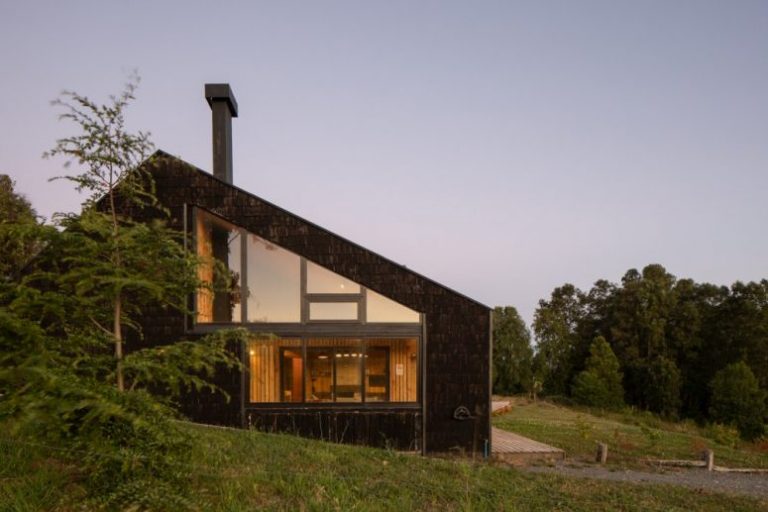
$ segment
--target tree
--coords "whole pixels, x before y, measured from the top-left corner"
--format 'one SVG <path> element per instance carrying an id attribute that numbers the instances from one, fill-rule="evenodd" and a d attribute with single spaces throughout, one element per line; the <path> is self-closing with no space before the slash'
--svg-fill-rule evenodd
<path id="1" fill-rule="evenodd" d="M 668 323 L 672 312 L 676 304 L 676 297 L 673 287 L 677 278 L 667 272 L 663 266 L 656 264 L 647 265 L 641 272 L 631 268 L 622 279 L 622 287 L 617 291 L 611 329 L 611 337 L 612 345 L 625 371 L 625 381 L 628 401 L 633 404 L 656 410 L 657 405 L 648 406 L 649 393 L 652 401 L 663 396 L 666 390 L 648 388 L 656 385 L 657 380 L 649 381 L 649 377 L 661 375 L 648 373 L 659 368 L 655 362 L 659 357 L 668 362 L 671 351 L 668 340 Z M 674 407 L 676 411 L 679 404 Z"/>
<path id="2" fill-rule="evenodd" d="M 14 280 L 18 278 L 21 271 L 38 249 L 33 241 L 24 236 L 25 231 L 17 227 L 38 223 L 38 216 L 27 199 L 15 192 L 15 182 L 10 176 L 0 174 L 0 280 Z"/>
<path id="3" fill-rule="evenodd" d="M 572 390 L 572 394 L 575 400 L 581 404 L 611 409 L 620 408 L 623 404 L 624 391 L 622 385 L 622 375 L 619 362 L 609 345 L 603 337 L 597 336 L 590 347 L 590 354 L 586 364 L 586 369 L 575 378 Z"/>
<path id="4" fill-rule="evenodd" d="M 74 161 L 81 167 L 80 173 L 61 177 L 75 183 L 77 190 L 89 192 L 82 214 L 65 216 L 62 223 L 74 237 L 83 239 L 82 251 L 72 257 L 74 279 L 84 280 L 91 296 L 98 301 L 111 304 L 111 318 L 108 323 L 98 317 L 91 318 L 94 325 L 103 331 L 110 333 L 114 343 L 116 384 L 119 391 L 125 390 L 123 368 L 123 334 L 129 295 L 135 295 L 138 302 L 148 295 L 160 298 L 169 297 L 168 286 L 173 280 L 146 279 L 145 275 L 153 266 L 139 263 L 148 263 L 142 253 L 146 248 L 161 257 L 160 262 L 165 262 L 165 252 L 173 246 L 160 247 L 169 237 L 171 233 L 161 233 L 162 226 L 156 225 L 149 228 L 157 230 L 153 233 L 146 230 L 145 225 L 136 223 L 120 214 L 118 199 L 118 186 L 121 200 L 142 207 L 151 196 L 147 189 L 148 177 L 140 166 L 148 157 L 153 147 L 146 132 L 130 133 L 125 128 L 125 109 L 134 96 L 137 80 L 129 82 L 120 96 L 111 96 L 109 105 L 99 105 L 77 93 L 65 91 L 53 104 L 65 109 L 60 118 L 74 122 L 81 130 L 80 134 L 58 140 L 54 148 L 44 155 L 49 158 L 59 156 L 65 157 L 67 167 Z"/>
<path id="5" fill-rule="evenodd" d="M 714 421 L 733 425 L 737 427 L 741 436 L 746 439 L 751 440 L 762 436 L 766 430 L 766 393 L 760 389 L 756 377 L 748 365 L 743 360 L 729 365 L 717 372 L 711 382 L 710 386 L 712 394 L 710 406 L 710 417 Z"/>
<path id="6" fill-rule="evenodd" d="M 151 175 L 152 159 L 146 159 L 151 147 L 146 133 L 130 134 L 125 128 L 125 110 L 133 96 L 137 81 L 131 81 L 121 95 L 111 97 L 108 105 L 100 105 L 76 93 L 66 92 L 56 104 L 64 109 L 63 119 L 74 122 L 80 133 L 58 141 L 46 157 L 65 156 L 65 167 L 76 166 L 78 171 L 64 177 L 89 195 L 80 214 L 57 214 L 55 226 L 13 224 L 30 235 L 42 249 L 20 281 L 0 287 L 0 420 L 8 420 L 19 433 L 63 447 L 84 466 L 91 491 L 108 495 L 106 508 L 183 509 L 184 463 L 188 455 L 189 435 L 173 420 L 172 399 L 186 388 L 218 390 L 208 379 L 219 367 L 240 365 L 226 345 L 242 339 L 242 332 L 222 332 L 194 341 L 155 339 L 143 341 L 144 349 L 123 350 L 125 342 L 142 338 L 139 320 L 145 307 L 176 309 L 186 313 L 187 298 L 202 286 L 196 270 L 202 262 L 182 248 L 183 234 L 168 227 L 167 216 L 154 199 Z"/>
<path id="7" fill-rule="evenodd" d="M 681 384 L 681 374 L 676 364 L 673 360 L 660 356 L 649 362 L 643 362 L 636 374 L 643 376 L 640 381 L 645 384 L 636 391 L 641 400 L 640 405 L 665 417 L 674 419 L 678 417 L 680 405 Z"/>
<path id="8" fill-rule="evenodd" d="M 530 333 L 515 308 L 511 306 L 495 308 L 493 314 L 493 393 L 506 394 L 520 393 L 529 391 L 533 385 L 532 368 L 533 351 L 531 346 Z"/>
<path id="9" fill-rule="evenodd" d="M 579 321 L 583 317 L 582 302 L 583 293 L 569 283 L 555 289 L 552 293 L 549 301 L 541 300 L 535 313 L 533 327 L 536 336 L 537 344 L 535 363 L 537 373 L 541 376 L 545 392 L 549 394 L 566 394 L 569 389 L 569 384 L 572 377 L 574 363 L 573 359 L 574 349 L 578 342 L 578 329 Z"/>

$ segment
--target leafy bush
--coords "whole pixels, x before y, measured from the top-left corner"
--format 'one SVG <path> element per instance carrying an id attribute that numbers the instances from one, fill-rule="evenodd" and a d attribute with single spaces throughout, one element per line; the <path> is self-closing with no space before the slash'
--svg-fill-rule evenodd
<path id="1" fill-rule="evenodd" d="M 766 393 L 760 389 L 756 378 L 749 366 L 743 360 L 723 368 L 716 373 L 710 385 L 712 393 L 710 404 L 710 415 L 713 420 L 735 426 L 743 438 L 749 440 L 757 439 L 765 433 L 766 409 Z"/>
<path id="2" fill-rule="evenodd" d="M 706 426 L 706 436 L 720 444 L 726 446 L 733 448 L 737 448 L 741 441 L 739 431 L 734 427 L 717 423 L 712 423 Z"/>
<path id="3" fill-rule="evenodd" d="M 14 315 L 6 309 L 0 309 L 0 425 L 15 432 L 22 439 L 53 448 L 61 459 L 76 464 L 93 506 L 102 505 L 109 509 L 123 509 L 131 506 L 154 510 L 183 510 L 191 441 L 187 432 L 181 428 L 169 398 L 151 394 L 141 387 L 120 392 L 112 382 L 104 379 L 85 365 L 82 371 L 78 367 L 86 361 L 71 357 L 72 341 L 62 337 L 51 337 L 36 323 Z M 202 350 L 217 354 L 238 332 L 222 332 L 197 342 Z"/>

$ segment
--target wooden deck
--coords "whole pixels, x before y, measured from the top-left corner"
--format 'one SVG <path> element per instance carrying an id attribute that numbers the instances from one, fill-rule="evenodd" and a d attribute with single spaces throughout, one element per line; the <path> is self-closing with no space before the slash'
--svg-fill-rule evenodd
<path id="1" fill-rule="evenodd" d="M 565 456 L 565 451 L 511 432 L 492 427 L 492 457 L 497 460 L 517 465 L 522 465 L 534 462 L 553 462 L 563 460 Z M 509 411 L 512 405 L 511 401 L 492 401 L 492 414 L 497 415 Z"/>
<path id="2" fill-rule="evenodd" d="M 492 428 L 492 457 L 495 459 L 517 465 L 522 465 L 534 462 L 553 462 L 565 459 L 565 452 L 562 450 L 508 431 Z"/>
<path id="3" fill-rule="evenodd" d="M 492 401 L 491 406 L 492 404 L 492 415 L 496 415 L 501 414 L 510 410 L 512 406 L 511 401 L 507 400 L 502 401 Z"/>

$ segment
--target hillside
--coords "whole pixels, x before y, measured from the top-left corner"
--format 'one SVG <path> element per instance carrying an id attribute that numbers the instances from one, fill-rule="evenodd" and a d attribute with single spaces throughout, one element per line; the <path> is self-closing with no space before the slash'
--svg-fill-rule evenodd
<path id="1" fill-rule="evenodd" d="M 505 466 L 455 459 L 426 458 L 384 450 L 336 445 L 281 435 L 194 426 L 189 425 L 197 440 L 194 466 L 187 469 L 195 491 L 189 496 L 191 507 L 200 510 L 242 511 L 261 510 L 560 510 L 576 511 L 597 510 L 688 510 L 709 511 L 722 510 L 725 505 L 732 511 L 768 510 L 768 504 L 754 500 L 662 486 L 640 486 L 526 473 Z M 79 510 L 83 498 L 76 467 L 62 464 L 51 447 L 24 444 L 3 434 L 0 438 L 0 511 Z"/>
<path id="2" fill-rule="evenodd" d="M 532 402 L 517 397 L 509 411 L 494 418 L 494 426 L 520 434 L 565 450 L 569 459 L 579 461 L 594 461 L 596 443 L 603 442 L 609 445 L 609 464 L 629 467 L 643 465 L 643 459 L 697 459 L 704 449 L 714 449 L 716 464 L 731 467 L 768 468 L 768 445 L 766 441 L 750 443 L 741 441 L 735 431 L 724 427 L 702 428 L 689 421 L 683 422 L 666 422 L 651 414 L 629 410 L 614 413 L 584 408 L 562 406 L 545 401 Z"/>

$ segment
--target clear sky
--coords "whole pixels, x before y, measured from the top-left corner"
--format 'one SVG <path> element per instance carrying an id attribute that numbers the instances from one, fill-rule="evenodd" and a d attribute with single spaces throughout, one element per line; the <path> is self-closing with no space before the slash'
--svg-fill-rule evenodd
<path id="1" fill-rule="evenodd" d="M 2 0 L 0 10 L 0 171 L 11 175 L 41 214 L 76 209 L 82 199 L 66 184 L 46 181 L 61 172 L 60 162 L 42 160 L 39 155 L 72 128 L 58 121 L 49 101 L 65 88 L 102 100 L 119 89 L 134 68 L 143 79 L 128 121 L 134 129 L 151 130 L 156 147 L 210 170 L 210 111 L 202 95 L 204 82 L 230 82 L 240 106 L 240 117 L 234 121 L 234 180 L 237 185 L 489 305 L 515 305 L 529 322 L 538 300 L 566 281 L 587 289 L 599 277 L 617 281 L 628 268 L 659 262 L 675 275 L 721 284 L 768 277 L 768 1 L 581 1 L 309 1 L 301 2 L 83 1 L 17 2 Z"/>

